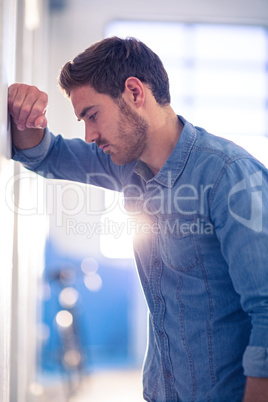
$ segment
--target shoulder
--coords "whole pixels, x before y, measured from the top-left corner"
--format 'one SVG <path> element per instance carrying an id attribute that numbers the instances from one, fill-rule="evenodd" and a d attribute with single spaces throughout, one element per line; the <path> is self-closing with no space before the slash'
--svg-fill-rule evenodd
<path id="1" fill-rule="evenodd" d="M 193 131 L 195 135 L 195 139 L 184 171 L 184 178 L 186 182 L 191 183 L 197 186 L 202 185 L 209 185 L 211 188 L 211 196 L 219 189 L 224 193 L 228 188 L 232 188 L 235 184 L 245 179 L 249 180 L 261 172 L 262 177 L 267 181 L 268 173 L 267 168 L 259 161 L 247 151 L 240 146 L 229 140 L 214 135 L 209 133 L 203 128 L 197 127 L 191 125 Z"/>
<path id="2" fill-rule="evenodd" d="M 207 132 L 206 130 L 200 127 L 194 127 L 196 132 L 196 140 L 193 148 L 197 153 L 201 153 L 206 156 L 211 155 L 217 157 L 221 159 L 226 163 L 231 163 L 236 160 L 242 158 L 251 159 L 255 159 L 250 153 L 240 146 L 234 142 L 230 140 L 215 135 Z"/>

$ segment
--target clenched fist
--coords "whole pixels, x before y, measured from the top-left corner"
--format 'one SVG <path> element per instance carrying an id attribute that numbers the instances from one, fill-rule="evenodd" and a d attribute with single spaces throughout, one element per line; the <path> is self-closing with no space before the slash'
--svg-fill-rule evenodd
<path id="1" fill-rule="evenodd" d="M 47 107 L 48 101 L 48 97 L 46 93 L 41 91 L 36 87 L 18 83 L 15 83 L 9 87 L 8 96 L 8 107 L 10 115 L 12 116 L 18 130 L 22 131 L 26 129 L 37 128 L 45 128 L 47 125 L 47 120 L 45 115 Z"/>

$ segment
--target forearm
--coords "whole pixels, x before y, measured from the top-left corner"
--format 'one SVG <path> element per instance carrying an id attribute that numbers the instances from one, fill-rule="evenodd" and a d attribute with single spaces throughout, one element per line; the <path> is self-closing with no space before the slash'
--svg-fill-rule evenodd
<path id="1" fill-rule="evenodd" d="M 267 402 L 268 400 L 268 378 L 247 377 L 247 381 L 246 386 L 244 398 L 243 402 Z"/>
<path id="2" fill-rule="evenodd" d="M 12 117 L 11 118 L 11 123 L 12 141 L 13 145 L 18 149 L 22 149 L 20 150 L 32 148 L 36 146 L 42 141 L 44 134 L 44 129 L 38 128 L 26 128 L 22 131 L 18 129 Z"/>

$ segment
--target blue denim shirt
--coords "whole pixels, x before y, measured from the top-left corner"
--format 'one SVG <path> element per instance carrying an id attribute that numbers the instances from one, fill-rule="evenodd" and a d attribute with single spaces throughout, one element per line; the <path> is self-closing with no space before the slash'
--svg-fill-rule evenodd
<path id="1" fill-rule="evenodd" d="M 65 140 L 60 136 L 54 137 L 48 130 L 41 144 L 31 150 L 15 151 L 14 159 L 19 160 L 28 168 L 46 176 L 88 183 L 124 192 L 126 209 L 135 225 L 134 249 L 137 267 L 149 309 L 149 331 L 148 348 L 144 366 L 143 382 L 145 400 L 153 402 L 192 401 L 234 402 L 242 401 L 246 376 L 268 377 L 268 173 L 266 168 L 244 150 L 230 142 L 207 133 L 204 129 L 193 126 L 182 118 L 184 127 L 175 149 L 159 173 L 155 177 L 145 164 L 140 161 L 119 167 L 94 144 L 87 144 L 80 139 Z"/>

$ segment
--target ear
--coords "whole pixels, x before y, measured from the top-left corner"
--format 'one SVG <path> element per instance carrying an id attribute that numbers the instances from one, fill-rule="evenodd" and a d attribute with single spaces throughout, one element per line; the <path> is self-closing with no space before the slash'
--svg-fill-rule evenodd
<path id="1" fill-rule="evenodd" d="M 145 98 L 145 90 L 144 85 L 138 78 L 134 77 L 130 77 L 126 79 L 125 84 L 125 90 L 123 94 L 124 97 L 130 102 L 137 107 L 141 107 L 143 105 Z"/>

